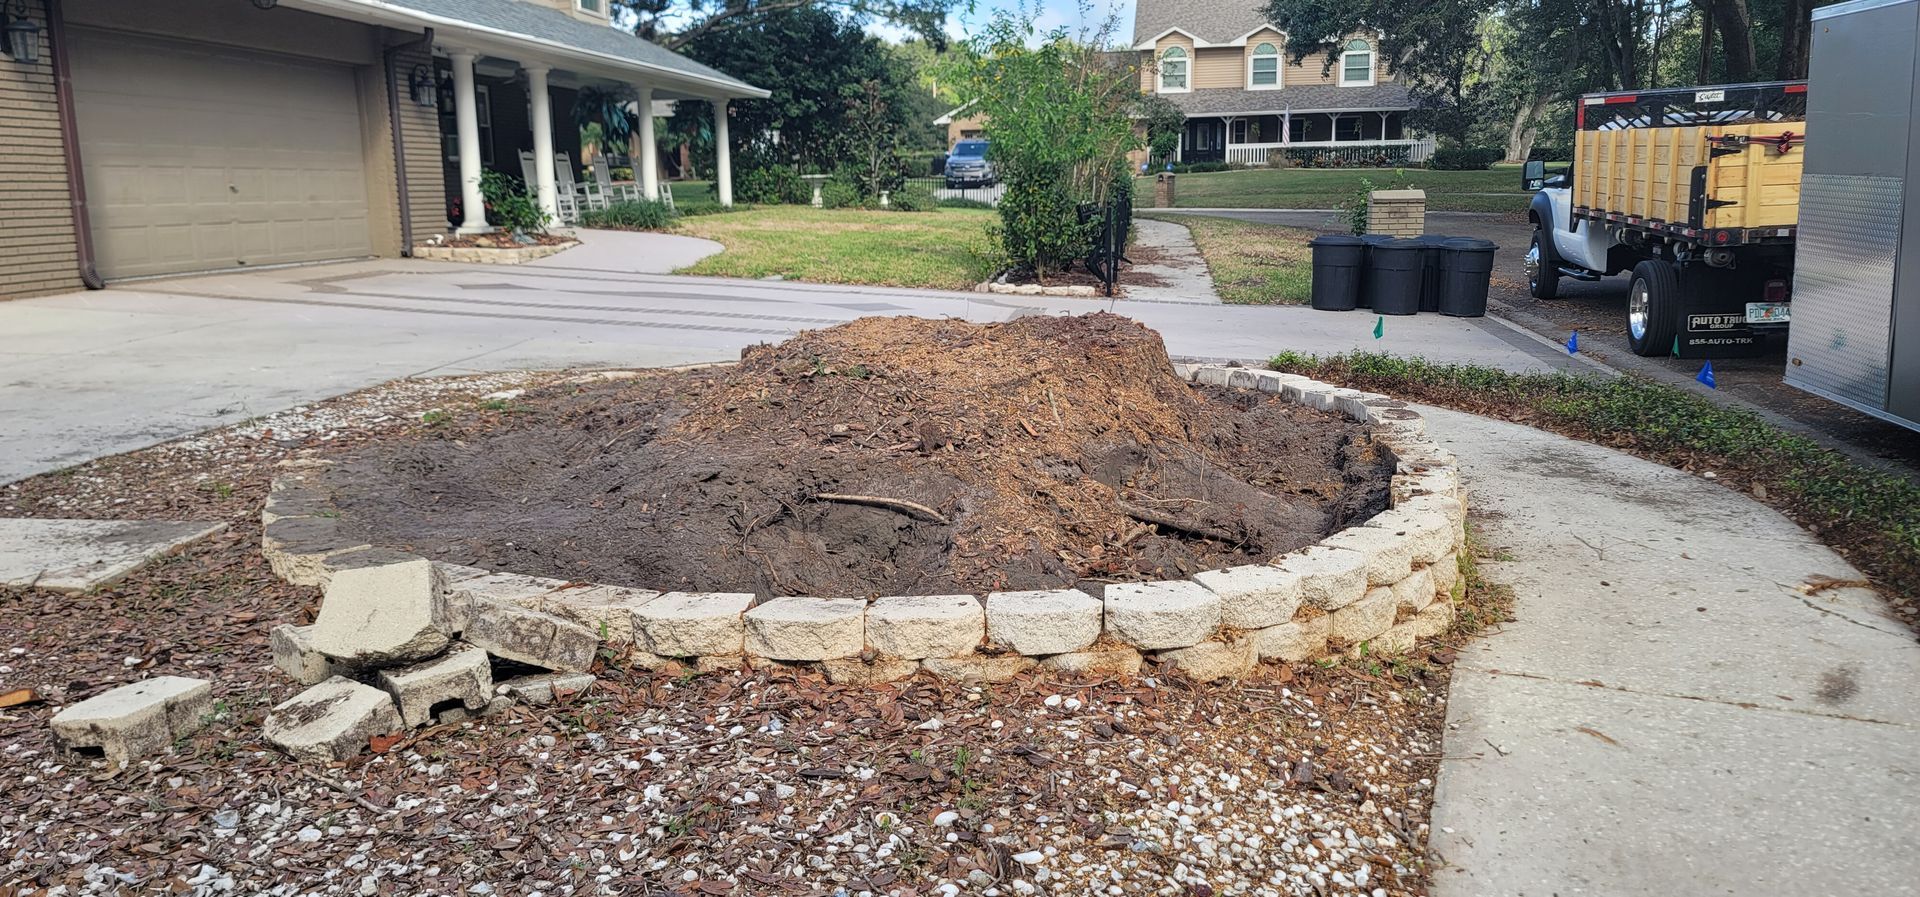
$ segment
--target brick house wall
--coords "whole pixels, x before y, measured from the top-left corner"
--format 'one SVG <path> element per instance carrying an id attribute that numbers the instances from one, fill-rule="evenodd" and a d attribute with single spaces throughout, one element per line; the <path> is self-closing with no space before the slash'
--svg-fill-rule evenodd
<path id="1" fill-rule="evenodd" d="M 78 271 L 78 245 L 71 204 L 50 41 L 49 0 L 26 0 L 27 16 L 41 26 L 39 62 L 31 67 L 0 59 L 0 300 L 80 289 L 82 285 Z"/>

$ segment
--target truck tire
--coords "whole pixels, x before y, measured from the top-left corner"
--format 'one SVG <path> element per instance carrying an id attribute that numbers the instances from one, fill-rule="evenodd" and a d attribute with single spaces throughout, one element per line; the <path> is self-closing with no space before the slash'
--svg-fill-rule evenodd
<path id="1" fill-rule="evenodd" d="M 1681 288 L 1677 268 L 1670 263 L 1657 260 L 1640 261 L 1634 268 L 1629 293 L 1628 318 L 1628 332 L 1630 347 L 1635 354 L 1644 357 L 1663 356 L 1671 353 L 1682 308 Z"/>
<path id="2" fill-rule="evenodd" d="M 1552 300 L 1557 298 L 1560 275 L 1557 262 L 1547 250 L 1547 236 L 1537 222 L 1533 229 L 1531 242 L 1525 260 L 1530 295 L 1539 300 Z"/>

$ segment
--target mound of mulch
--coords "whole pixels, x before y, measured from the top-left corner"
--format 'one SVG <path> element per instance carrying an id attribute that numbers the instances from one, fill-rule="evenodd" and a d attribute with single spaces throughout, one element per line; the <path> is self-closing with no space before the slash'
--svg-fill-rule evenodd
<path id="1" fill-rule="evenodd" d="M 505 423 L 447 421 L 419 439 L 372 444 L 328 474 L 345 528 L 371 541 L 458 563 L 575 580 L 674 589 L 840 597 L 1033 589 L 1186 576 L 1199 570 L 1263 561 L 1305 545 L 1384 508 L 1391 463 L 1359 426 L 1255 392 L 1194 387 L 1174 375 L 1159 335 L 1126 317 L 1099 314 L 1076 317 L 1027 317 L 1001 324 L 876 317 L 746 350 L 740 365 L 553 387 L 515 399 Z"/>

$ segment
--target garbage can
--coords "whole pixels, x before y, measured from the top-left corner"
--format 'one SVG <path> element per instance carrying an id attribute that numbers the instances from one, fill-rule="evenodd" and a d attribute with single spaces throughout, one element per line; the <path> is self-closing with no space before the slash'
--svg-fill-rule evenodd
<path id="1" fill-rule="evenodd" d="M 1485 315 L 1491 272 L 1497 247 L 1492 241 L 1473 238 L 1454 238 L 1444 242 L 1445 256 L 1444 282 L 1438 310 L 1444 315 L 1473 317 Z"/>
<path id="2" fill-rule="evenodd" d="M 1420 312 L 1437 312 L 1443 289 L 1442 273 L 1445 265 L 1445 241 L 1450 238 L 1438 235 L 1424 235 L 1412 238 L 1423 245 L 1423 272 Z"/>
<path id="3" fill-rule="evenodd" d="M 1359 299 L 1367 246 L 1360 238 L 1336 234 L 1317 237 L 1311 241 L 1312 267 L 1311 307 L 1318 310 L 1346 311 L 1356 308 Z"/>
<path id="4" fill-rule="evenodd" d="M 1391 239 L 1369 245 L 1368 264 L 1364 287 L 1367 303 L 1376 313 L 1384 315 L 1413 315 L 1419 311 L 1424 273 L 1425 246 L 1412 239 Z"/>
<path id="5" fill-rule="evenodd" d="M 1380 234 L 1364 234 L 1359 237 L 1365 244 L 1370 257 L 1372 249 L 1391 241 L 1397 238 L 1388 235 Z M 1365 273 L 1363 269 L 1360 293 L 1358 301 L 1358 308 L 1371 308 L 1371 298 L 1365 283 Z"/>

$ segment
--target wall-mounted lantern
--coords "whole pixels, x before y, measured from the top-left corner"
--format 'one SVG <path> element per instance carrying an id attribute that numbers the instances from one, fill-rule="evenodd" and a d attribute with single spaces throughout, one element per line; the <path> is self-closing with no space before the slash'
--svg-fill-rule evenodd
<path id="1" fill-rule="evenodd" d="M 0 0 L 0 51 L 22 65 L 36 65 L 39 58 L 39 39 L 42 29 L 40 25 L 27 17 L 26 0 Z"/>
<path id="2" fill-rule="evenodd" d="M 419 64 L 412 69 L 409 79 L 409 89 L 411 100 L 419 106 L 431 108 L 436 106 L 438 91 L 430 70 L 425 64 Z"/>

